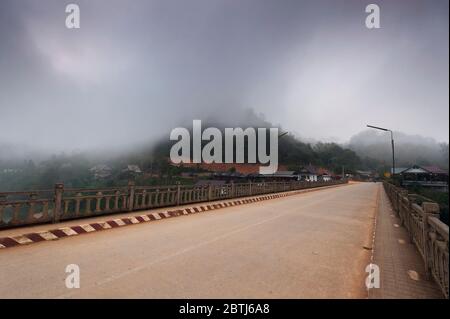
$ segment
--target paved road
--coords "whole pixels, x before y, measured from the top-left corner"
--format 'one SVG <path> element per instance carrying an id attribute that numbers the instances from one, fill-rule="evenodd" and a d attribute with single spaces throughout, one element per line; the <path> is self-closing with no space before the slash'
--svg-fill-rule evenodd
<path id="1" fill-rule="evenodd" d="M 373 183 L 361 183 L 209 212 L 120 228 L 51 242 L 44 242 L 28 246 L 6 249 L 0 252 L 0 298 L 21 298 L 26 297 L 45 298 L 88 298 L 92 297 L 149 298 L 367 298 L 364 282 L 365 268 L 372 252 L 363 248 L 370 239 L 377 194 L 380 185 Z M 65 269 L 67 264 L 78 264 L 81 271 L 81 289 L 67 289 L 65 285 Z"/>

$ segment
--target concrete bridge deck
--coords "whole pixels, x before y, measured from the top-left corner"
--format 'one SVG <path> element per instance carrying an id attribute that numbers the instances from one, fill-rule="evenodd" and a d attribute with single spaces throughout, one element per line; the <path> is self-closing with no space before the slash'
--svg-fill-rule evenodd
<path id="1" fill-rule="evenodd" d="M 381 220 L 377 227 L 378 234 L 385 234 L 387 227 L 393 226 L 381 185 L 371 182 L 338 187 L 209 212 L 121 228 L 60 240 L 0 250 L 0 298 L 89 298 L 93 297 L 118 298 L 368 298 L 368 293 L 365 286 L 366 268 L 372 257 L 372 251 L 364 248 L 371 245 L 374 219 L 377 214 Z M 382 273 L 382 288 L 380 295 L 370 297 L 439 297 L 431 287 L 420 295 L 393 295 L 390 291 L 394 288 L 400 294 L 400 274 L 406 270 L 421 271 L 405 263 L 407 259 L 395 258 L 397 234 L 390 233 L 390 243 L 376 238 L 375 263 L 379 262 Z M 68 264 L 78 264 L 81 272 L 81 289 L 68 289 L 65 285 L 65 269 Z M 382 270 L 391 262 L 395 265 L 395 282 L 388 281 L 389 273 Z M 404 245 L 401 249 L 414 254 L 413 246 Z M 422 284 L 425 280 L 416 281 L 406 274 L 413 285 Z"/>

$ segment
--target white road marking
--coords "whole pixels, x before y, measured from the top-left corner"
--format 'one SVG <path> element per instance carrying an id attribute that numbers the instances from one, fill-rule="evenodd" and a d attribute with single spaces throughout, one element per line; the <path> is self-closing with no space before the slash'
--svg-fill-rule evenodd
<path id="1" fill-rule="evenodd" d="M 54 240 L 59 238 L 50 232 L 39 232 L 41 233 L 37 233 L 46 240 Z"/>
<path id="2" fill-rule="evenodd" d="M 84 229 L 87 232 L 92 232 L 96 230 L 91 226 L 92 225 L 86 224 L 84 225 L 80 225 L 80 227 Z"/>

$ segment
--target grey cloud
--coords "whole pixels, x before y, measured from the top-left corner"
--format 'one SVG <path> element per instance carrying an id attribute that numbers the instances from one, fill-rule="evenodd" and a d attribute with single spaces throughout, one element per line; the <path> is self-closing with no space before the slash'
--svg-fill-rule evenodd
<path id="1" fill-rule="evenodd" d="M 365 1 L 279 1 L 243 0 L 73 1 L 80 5 L 82 18 L 81 30 L 67 30 L 64 26 L 64 2 L 47 0 L 2 1 L 0 3 L 0 142 L 16 145 L 31 145 L 38 149 L 96 149 L 104 147 L 122 147 L 155 140 L 180 123 L 190 122 L 195 118 L 212 118 L 229 122 L 244 116 L 247 108 L 263 113 L 268 121 L 306 138 L 346 141 L 370 122 L 414 134 L 429 136 L 441 141 L 448 141 L 448 1 L 410 1 L 406 4 L 390 1 L 378 1 L 382 11 L 382 29 L 369 31 L 364 27 Z"/>

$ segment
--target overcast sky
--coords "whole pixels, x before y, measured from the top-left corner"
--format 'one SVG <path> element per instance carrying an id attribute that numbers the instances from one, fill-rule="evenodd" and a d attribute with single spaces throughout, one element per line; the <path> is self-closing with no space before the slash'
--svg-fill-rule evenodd
<path id="1" fill-rule="evenodd" d="M 150 1 L 74 0 L 81 8 L 81 28 L 68 30 L 65 26 L 65 7 L 70 1 L 42 0 L 0 0 L 0 143 L 27 144 L 45 148 L 83 149 L 107 145 L 115 146 L 144 141 L 173 128 L 179 123 L 210 116 L 229 120 L 239 116 L 242 109 L 249 108 L 264 114 L 267 120 L 303 137 L 344 142 L 363 129 L 367 123 L 386 126 L 407 133 L 432 137 L 439 141 L 449 141 L 449 84 L 448 1 L 310 0 L 162 0 Z M 381 7 L 381 29 L 366 29 L 365 24 L 365 5 L 376 2 Z"/>

